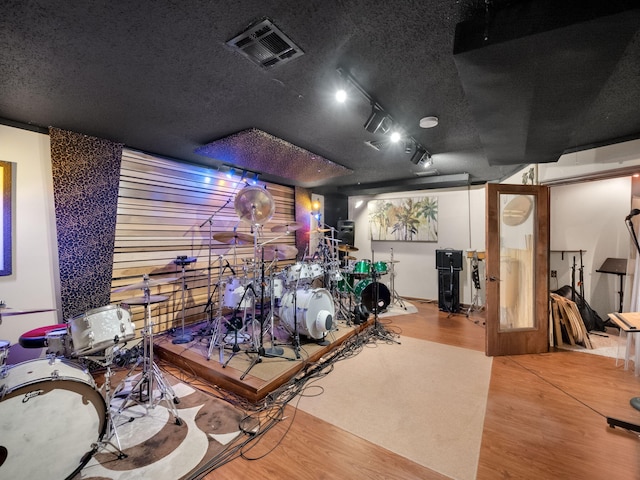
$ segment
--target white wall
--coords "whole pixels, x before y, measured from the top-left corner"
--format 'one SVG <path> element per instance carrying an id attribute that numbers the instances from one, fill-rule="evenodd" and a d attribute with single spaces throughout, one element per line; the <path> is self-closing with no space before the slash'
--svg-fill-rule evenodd
<path id="1" fill-rule="evenodd" d="M 631 201 L 631 177 L 624 177 L 614 179 L 589 182 L 551 188 L 551 241 L 550 270 L 556 270 L 558 275 L 557 279 L 550 278 L 550 288 L 555 289 L 564 285 L 571 285 L 571 275 L 574 256 L 579 270 L 580 265 L 580 254 L 574 250 L 583 250 L 583 273 L 585 298 L 590 305 L 605 320 L 607 314 L 618 310 L 619 276 L 596 272 L 607 258 L 629 258 L 630 237 L 623 221 L 629 212 Z M 576 269 L 575 278 L 577 291 L 580 272 Z"/>
<path id="2" fill-rule="evenodd" d="M 14 163 L 13 234 L 13 275 L 0 277 L 0 297 L 9 307 L 20 310 L 43 309 L 57 309 L 56 296 L 58 280 L 54 205 L 50 153 L 50 141 L 47 135 L 0 125 L 0 160 Z M 58 323 L 57 311 L 33 314 L 12 316 L 3 316 L 0 328 L 0 338 L 16 344 L 21 334 L 38 327 Z"/>
<path id="3" fill-rule="evenodd" d="M 460 303 L 471 303 L 473 296 L 472 283 L 470 277 L 470 264 L 466 257 L 466 250 L 485 251 L 485 190 L 483 186 L 468 187 L 407 192 L 370 196 L 349 197 L 349 218 L 356 222 L 355 233 L 355 245 L 360 251 L 351 254 L 359 259 L 367 259 L 375 261 L 389 261 L 393 249 L 393 259 L 400 261 L 394 265 L 395 273 L 395 290 L 400 296 L 434 300 L 438 300 L 438 276 L 435 261 L 435 250 L 449 248 L 463 251 L 465 256 L 464 269 L 460 276 Z M 423 196 L 438 196 L 438 242 L 371 241 L 369 234 L 369 226 L 367 202 L 373 200 Z M 390 289 L 390 274 L 381 277 L 381 281 Z M 356 209 L 355 204 L 361 200 L 363 205 Z M 481 278 L 485 277 L 481 264 Z"/>

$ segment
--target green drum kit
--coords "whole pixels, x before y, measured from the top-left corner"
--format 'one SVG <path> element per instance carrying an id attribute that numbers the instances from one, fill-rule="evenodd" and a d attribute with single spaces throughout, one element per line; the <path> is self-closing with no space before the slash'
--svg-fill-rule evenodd
<path id="1" fill-rule="evenodd" d="M 350 263 L 341 270 L 342 276 L 341 280 L 337 283 L 337 291 L 343 296 L 348 296 L 350 303 L 355 302 L 356 307 L 360 307 L 360 312 L 364 311 L 363 306 L 368 312 L 377 313 L 384 312 L 389 306 L 391 302 L 391 293 L 388 287 L 379 281 L 381 277 L 388 274 L 390 270 L 390 263 L 385 261 L 377 261 L 373 262 L 368 259 L 363 259 L 353 262 L 354 257 L 346 256 Z M 359 249 L 346 245 L 338 247 L 338 250 L 351 253 Z"/>

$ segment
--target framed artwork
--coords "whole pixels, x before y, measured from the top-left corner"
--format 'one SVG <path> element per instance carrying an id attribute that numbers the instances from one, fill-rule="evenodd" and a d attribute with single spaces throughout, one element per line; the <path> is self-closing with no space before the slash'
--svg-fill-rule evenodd
<path id="1" fill-rule="evenodd" d="M 0 161 L 0 210 L 1 214 L 0 243 L 0 276 L 7 276 L 12 274 L 12 165 L 10 162 Z"/>
<path id="2" fill-rule="evenodd" d="M 368 210 L 371 240 L 378 241 L 401 241 L 424 242 L 436 242 L 438 237 L 438 198 L 433 196 L 425 197 L 409 197 L 396 199 L 374 200 L 368 202 Z"/>

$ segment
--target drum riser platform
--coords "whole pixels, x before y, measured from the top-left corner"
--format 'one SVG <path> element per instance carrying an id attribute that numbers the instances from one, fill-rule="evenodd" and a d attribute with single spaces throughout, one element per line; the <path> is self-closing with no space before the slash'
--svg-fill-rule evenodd
<path id="1" fill-rule="evenodd" d="M 214 348 L 211 359 L 207 360 L 208 346 L 203 342 L 194 342 L 187 344 L 173 344 L 170 335 L 159 335 L 154 340 L 154 353 L 158 358 L 223 389 L 239 395 L 253 403 L 257 403 L 296 375 L 304 368 L 306 364 L 315 362 L 325 355 L 341 346 L 345 341 L 373 324 L 373 316 L 366 322 L 359 325 L 347 326 L 342 322 L 338 322 L 338 330 L 332 333 L 333 337 L 331 343 L 325 346 L 304 342 L 302 346 L 308 356 L 303 354 L 302 359 L 284 362 L 279 358 L 262 358 L 262 363 L 276 360 L 284 365 L 281 371 L 267 381 L 252 374 L 253 368 L 241 379 L 245 372 L 229 365 L 223 368 L 223 364 L 219 362 L 219 347 Z M 231 354 L 230 350 L 225 349 L 225 362 Z M 243 350 L 236 355 L 247 355 Z M 271 345 L 265 342 L 265 349 Z M 256 357 L 252 352 L 251 356 Z"/>

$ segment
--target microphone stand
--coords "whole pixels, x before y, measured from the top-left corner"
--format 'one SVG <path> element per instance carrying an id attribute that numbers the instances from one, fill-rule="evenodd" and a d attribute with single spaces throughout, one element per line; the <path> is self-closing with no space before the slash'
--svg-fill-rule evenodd
<path id="1" fill-rule="evenodd" d="M 370 267 L 370 272 L 374 293 L 374 318 L 373 335 L 383 340 L 399 344 L 401 343 L 394 339 L 391 335 L 382 325 L 379 321 L 379 311 L 381 307 L 379 296 L 379 283 L 377 279 L 380 275 L 375 268 L 374 252 L 372 249 L 372 257 Z"/>

